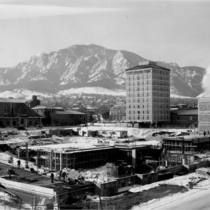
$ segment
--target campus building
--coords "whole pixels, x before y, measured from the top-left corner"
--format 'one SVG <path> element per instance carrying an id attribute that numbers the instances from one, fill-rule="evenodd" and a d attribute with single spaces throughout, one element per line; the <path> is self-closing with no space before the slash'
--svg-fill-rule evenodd
<path id="1" fill-rule="evenodd" d="M 210 132 L 210 97 L 203 97 L 198 99 L 198 126 L 199 132 L 205 132 L 203 131 Z"/>
<path id="2" fill-rule="evenodd" d="M 38 114 L 33 110 L 26 105 L 24 100 L 19 99 L 15 99 L 1 98 L 0 101 L 0 127 L 13 127 L 20 126 L 20 125 L 28 127 L 29 126 L 35 126 L 40 124 L 41 122 L 41 116 Z"/>
<path id="3" fill-rule="evenodd" d="M 192 128 L 192 129 L 196 127 L 198 123 L 198 109 L 194 109 L 196 108 L 192 109 L 181 109 L 171 110 L 171 117 L 170 115 L 171 123 L 172 125 L 181 127 Z"/>
<path id="4" fill-rule="evenodd" d="M 148 124 L 152 124 L 168 122 L 170 121 L 170 69 L 165 68 L 158 65 L 154 62 L 146 61 L 147 62 L 142 62 L 137 66 L 130 68 L 126 70 L 126 120 L 134 125 L 134 123 L 138 123 L 140 126 Z"/>
<path id="5" fill-rule="evenodd" d="M 72 125 L 87 124 L 87 115 L 88 114 L 79 112 L 72 110 L 65 110 L 61 111 L 57 111 L 53 112 L 50 114 L 51 118 L 51 122 L 53 126 L 68 126 Z"/>

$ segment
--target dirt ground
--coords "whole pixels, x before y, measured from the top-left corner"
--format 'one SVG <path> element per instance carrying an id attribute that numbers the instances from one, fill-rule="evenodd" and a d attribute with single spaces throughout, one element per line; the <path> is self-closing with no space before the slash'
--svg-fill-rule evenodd
<path id="1" fill-rule="evenodd" d="M 133 193 L 129 192 L 125 194 L 121 197 L 113 199 L 106 201 L 102 201 L 102 208 L 113 209 L 114 206 L 116 208 L 114 209 L 118 209 L 125 210 L 130 209 L 135 205 L 139 205 L 139 204 L 147 202 L 154 199 L 158 199 L 166 196 L 182 192 L 183 193 L 189 190 L 185 187 L 176 185 L 160 185 L 160 186 L 147 190 L 137 193 Z M 90 202 L 90 209 L 98 209 L 99 204 L 96 202 Z M 84 203 L 84 207 L 85 209 L 85 205 Z"/>

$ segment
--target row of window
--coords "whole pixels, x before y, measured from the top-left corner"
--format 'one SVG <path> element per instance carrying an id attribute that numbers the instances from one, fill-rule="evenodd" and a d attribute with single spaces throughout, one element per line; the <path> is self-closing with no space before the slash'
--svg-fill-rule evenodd
<path id="1" fill-rule="evenodd" d="M 142 103 L 140 104 L 144 103 L 148 103 L 150 102 L 151 105 L 151 97 L 149 101 L 149 99 L 150 98 L 144 98 L 144 100 L 142 96 L 142 98 L 131 98 L 127 97 L 127 104 L 130 105 L 128 104 L 133 104 L 138 103 L 136 104 Z M 169 99 L 165 98 L 160 98 L 158 99 L 153 99 L 153 106 L 157 106 L 162 103 L 164 103 L 169 104 L 169 102 L 170 104 Z"/>
<path id="2" fill-rule="evenodd" d="M 150 74 L 152 72 L 154 74 L 158 74 L 169 75 L 170 73 L 170 71 L 166 70 L 162 70 L 152 69 L 152 71 L 149 69 L 145 70 L 147 69 L 143 70 L 138 70 L 130 71 L 126 72 L 127 75 L 131 75 L 142 74 Z"/>
<path id="3" fill-rule="evenodd" d="M 149 97 L 150 99 L 153 94 L 153 102 L 154 100 L 156 101 L 158 100 L 155 100 L 163 97 L 168 98 L 170 97 L 170 94 L 169 93 L 161 92 L 153 92 L 153 93 L 148 91 L 142 92 L 138 91 L 140 92 L 129 92 L 125 95 L 129 98 L 129 97 L 140 98 L 138 97 L 143 98 L 147 98 Z"/>
<path id="4" fill-rule="evenodd" d="M 152 120 L 152 116 L 151 118 L 151 115 L 140 115 L 136 116 L 138 115 L 134 115 L 132 116 L 128 116 L 127 119 L 130 120 L 134 121 L 139 120 L 143 120 L 141 121 L 148 120 Z M 162 121 L 167 120 L 168 121 L 169 120 L 169 116 L 160 115 L 158 116 L 154 116 L 153 120 L 154 119 L 155 120 L 164 120 Z"/>
<path id="5" fill-rule="evenodd" d="M 123 111 L 110 111 L 110 115 L 125 115 L 125 110 Z"/>
<path id="6" fill-rule="evenodd" d="M 170 76 L 169 75 L 165 75 L 153 74 L 153 76 L 150 74 L 139 74 L 137 75 L 126 75 L 127 80 L 130 81 L 139 81 L 150 80 L 152 78 L 154 80 L 159 80 L 168 81 L 170 80 Z"/>
<path id="7" fill-rule="evenodd" d="M 153 91 L 155 95 L 156 92 L 169 92 L 170 90 L 169 86 L 164 87 L 162 86 L 153 86 L 153 88 L 150 87 L 152 86 L 147 86 L 143 87 L 127 87 L 126 92 L 129 93 L 144 92 L 148 91 L 151 92 Z"/>
<path id="8" fill-rule="evenodd" d="M 157 110 L 153 111 L 150 109 L 145 109 L 143 110 L 127 110 L 127 114 L 131 115 L 132 114 L 149 114 L 153 113 L 153 115 L 158 115 L 160 114 L 163 115 L 161 114 L 165 115 L 169 115 L 170 114 L 169 110 Z"/>

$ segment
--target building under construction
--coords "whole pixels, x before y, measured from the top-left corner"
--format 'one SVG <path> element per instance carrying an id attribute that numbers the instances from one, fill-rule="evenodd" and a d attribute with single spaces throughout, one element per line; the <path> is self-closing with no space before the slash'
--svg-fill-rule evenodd
<path id="1" fill-rule="evenodd" d="M 195 155 L 203 153 L 207 151 L 210 151 L 210 136 L 181 136 L 183 137 L 178 136 L 176 137 L 169 137 L 163 138 L 163 148 L 162 159 L 169 160 L 167 161 L 172 162 L 172 166 L 174 164 L 182 164 L 182 159 L 185 159 L 185 161 L 189 162 L 191 158 L 191 160 L 193 160 Z"/>
<path id="2" fill-rule="evenodd" d="M 28 156 L 26 153 L 25 147 L 21 147 L 21 151 L 20 154 L 21 158 L 27 157 L 31 157 L 35 160 L 38 167 L 46 168 L 52 171 L 59 171 L 66 167 L 69 168 L 80 169 L 92 169 L 103 165 L 109 162 L 116 163 L 122 162 L 126 165 L 129 165 L 137 168 L 139 164 L 143 164 L 146 158 L 147 159 L 159 160 L 162 150 L 162 145 L 156 141 L 144 141 L 136 139 L 136 141 L 122 140 L 113 144 L 102 143 L 92 144 L 88 145 L 84 143 L 75 144 L 77 143 L 62 144 L 39 146 L 28 146 Z"/>

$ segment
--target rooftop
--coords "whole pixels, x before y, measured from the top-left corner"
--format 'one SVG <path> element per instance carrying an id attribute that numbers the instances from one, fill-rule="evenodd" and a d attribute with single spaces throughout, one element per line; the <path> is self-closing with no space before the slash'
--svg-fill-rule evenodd
<path id="1" fill-rule="evenodd" d="M 33 109 L 40 109 L 38 110 L 46 109 L 50 109 L 53 110 L 51 109 L 56 110 L 63 110 L 63 108 L 61 107 L 49 107 L 42 105 L 38 105 L 32 108 Z"/>
<path id="2" fill-rule="evenodd" d="M 21 99 L 15 99 L 11 98 L 13 99 L 9 98 L 0 98 L 0 102 L 7 103 L 25 103 L 25 100 Z"/>
<path id="3" fill-rule="evenodd" d="M 160 66 L 155 62 L 147 61 L 143 62 L 140 62 L 139 65 L 125 70 L 125 71 L 132 70 L 142 69 L 149 68 L 153 68 L 166 70 L 170 71 L 170 69 Z"/>
<path id="4" fill-rule="evenodd" d="M 66 115 L 87 115 L 84 113 L 73 110 L 65 110 L 63 111 L 58 111 L 54 112 L 57 114 Z"/>

